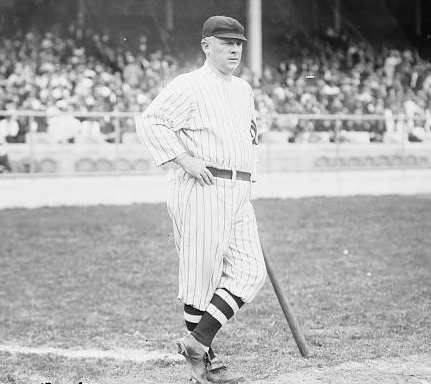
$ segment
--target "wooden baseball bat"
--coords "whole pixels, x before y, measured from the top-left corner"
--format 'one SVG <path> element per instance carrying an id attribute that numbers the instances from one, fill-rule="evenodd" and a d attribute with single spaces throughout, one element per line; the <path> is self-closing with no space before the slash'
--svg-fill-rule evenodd
<path id="1" fill-rule="evenodd" d="M 305 357 L 309 356 L 309 350 L 303 335 L 299 327 L 299 325 L 288 302 L 279 282 L 275 274 L 275 271 L 272 263 L 268 255 L 261 244 L 263 255 L 265 261 L 267 272 L 281 307 L 288 324 L 293 335 L 296 343 L 302 356 Z"/>

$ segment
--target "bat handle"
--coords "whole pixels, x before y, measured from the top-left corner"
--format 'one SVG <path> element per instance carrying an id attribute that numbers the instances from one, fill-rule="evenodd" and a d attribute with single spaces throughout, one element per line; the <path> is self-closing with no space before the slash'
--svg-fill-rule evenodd
<path id="1" fill-rule="evenodd" d="M 291 331 L 293 335 L 298 348 L 302 356 L 306 358 L 310 354 L 304 337 L 300 329 L 299 325 L 293 312 L 287 300 L 279 282 L 275 274 L 273 265 L 269 257 L 266 253 L 262 245 L 261 245 L 264 258 L 268 275 L 273 287 L 283 312 Z"/>

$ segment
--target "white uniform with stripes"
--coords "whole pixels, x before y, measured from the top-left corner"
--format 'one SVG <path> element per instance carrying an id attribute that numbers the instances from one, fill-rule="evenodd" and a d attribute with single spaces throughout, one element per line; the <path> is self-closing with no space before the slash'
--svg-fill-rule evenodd
<path id="1" fill-rule="evenodd" d="M 169 198 L 167 203 L 168 211 L 173 221 L 174 236 L 179 258 L 179 300 L 200 310 L 206 310 L 217 288 L 225 288 L 245 302 L 252 300 L 265 281 L 266 271 L 259 239 L 254 211 L 250 201 L 251 182 L 246 181 L 215 178 L 215 185 L 202 187 L 195 179 L 179 168 L 170 182 Z M 251 87 L 246 81 L 234 76 L 228 81 L 218 76 L 206 63 L 201 69 L 177 77 L 161 92 L 141 116 L 136 119 L 137 133 L 158 166 L 185 152 L 204 161 L 215 163 L 219 169 L 252 172 L 254 168 L 253 143 L 256 137 L 254 101 Z"/>

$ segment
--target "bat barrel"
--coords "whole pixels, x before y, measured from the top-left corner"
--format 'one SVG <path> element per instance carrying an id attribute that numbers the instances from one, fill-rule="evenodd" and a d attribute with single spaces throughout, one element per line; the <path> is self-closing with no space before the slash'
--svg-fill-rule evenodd
<path id="1" fill-rule="evenodd" d="M 309 350 L 306 343 L 305 339 L 300 329 L 299 325 L 293 312 L 288 302 L 280 284 L 275 274 L 275 271 L 272 263 L 269 257 L 264 250 L 262 245 L 262 250 L 267 270 L 268 275 L 273 287 L 283 312 L 294 338 L 298 348 L 302 356 L 305 357 L 309 356 Z"/>

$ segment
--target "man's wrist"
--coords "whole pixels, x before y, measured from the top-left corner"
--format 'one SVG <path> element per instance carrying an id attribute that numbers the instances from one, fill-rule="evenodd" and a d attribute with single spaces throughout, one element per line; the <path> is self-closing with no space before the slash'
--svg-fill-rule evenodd
<path id="1" fill-rule="evenodd" d="M 188 153 L 184 152 L 182 153 L 173 159 L 171 160 L 175 163 L 181 166 L 183 166 L 184 162 L 187 162 L 191 157 Z"/>

